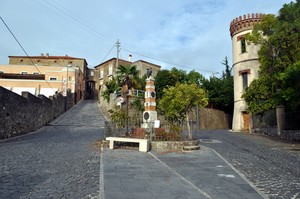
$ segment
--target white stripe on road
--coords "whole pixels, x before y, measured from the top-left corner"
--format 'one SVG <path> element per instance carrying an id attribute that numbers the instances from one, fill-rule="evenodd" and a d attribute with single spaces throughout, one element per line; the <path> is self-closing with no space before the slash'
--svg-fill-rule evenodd
<path id="1" fill-rule="evenodd" d="M 252 182 L 251 182 L 241 173 L 230 163 L 223 157 L 213 149 L 210 148 L 205 146 L 205 147 L 202 148 L 207 148 L 214 152 L 217 155 L 229 166 L 245 181 L 259 194 L 265 199 L 268 199 L 268 197 L 266 196 L 258 190 Z"/>
<path id="2" fill-rule="evenodd" d="M 105 199 L 104 188 L 104 178 L 103 163 L 103 154 L 104 156 L 103 150 L 103 146 L 101 146 L 100 155 L 100 170 L 99 185 L 99 199 Z"/>
<path id="3" fill-rule="evenodd" d="M 147 152 L 151 155 L 158 161 L 170 170 L 174 172 L 176 176 L 177 176 L 189 184 L 195 189 L 202 195 L 208 199 L 213 199 L 213 197 L 212 197 L 204 191 L 202 190 L 198 187 L 183 176 L 180 174 L 175 170 L 170 167 L 165 163 L 158 158 L 153 154 L 151 152 Z"/>

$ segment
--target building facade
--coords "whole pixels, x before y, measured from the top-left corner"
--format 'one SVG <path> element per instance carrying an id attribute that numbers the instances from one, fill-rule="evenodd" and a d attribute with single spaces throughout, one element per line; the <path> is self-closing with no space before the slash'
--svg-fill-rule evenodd
<path id="1" fill-rule="evenodd" d="M 129 56 L 128 62 L 127 60 L 112 58 L 94 67 L 94 78 L 96 91 L 99 99 L 101 99 L 101 93 L 106 89 L 105 87 L 105 83 L 113 79 L 113 77 L 116 77 L 117 65 L 135 65 L 140 72 L 140 77 L 144 76 L 147 72 L 147 68 L 151 68 L 152 70 L 152 76 L 154 76 L 155 77 L 159 70 L 160 70 L 161 66 L 147 62 L 143 60 L 140 60 L 132 62 L 131 60 L 132 56 Z"/>
<path id="2" fill-rule="evenodd" d="M 88 75 L 87 64 L 85 59 L 66 56 L 50 56 L 47 54 L 45 55 L 28 57 L 26 56 L 9 56 L 9 65 L 0 65 L 0 86 L 19 94 L 23 91 L 27 91 L 35 95 L 44 95 L 47 97 L 54 95 L 56 93 L 61 93 L 65 95 L 69 92 L 73 94 L 75 102 L 76 102 L 84 98 L 86 86 L 86 76 Z"/>
<path id="3" fill-rule="evenodd" d="M 232 47 L 234 79 L 234 110 L 232 128 L 233 131 L 248 131 L 250 126 L 250 119 L 249 115 L 247 111 L 247 105 L 243 98 L 241 97 L 245 90 L 250 84 L 252 81 L 258 77 L 259 66 L 258 55 L 259 46 L 252 44 L 246 44 L 245 36 L 251 32 L 255 23 L 259 23 L 263 15 L 255 13 L 257 14 L 251 14 L 240 16 L 233 20 L 230 24 L 230 33 L 232 41 Z"/>

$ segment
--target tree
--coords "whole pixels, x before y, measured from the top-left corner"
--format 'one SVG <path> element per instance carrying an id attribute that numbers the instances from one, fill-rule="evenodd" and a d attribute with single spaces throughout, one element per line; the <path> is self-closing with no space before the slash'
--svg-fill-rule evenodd
<path id="1" fill-rule="evenodd" d="M 201 87 L 202 86 L 204 81 L 205 81 L 205 77 L 198 72 L 194 71 L 196 70 L 192 70 L 186 75 L 186 79 L 185 77 L 186 81 L 184 83 L 190 84 L 194 83 L 199 87 Z"/>
<path id="2" fill-rule="evenodd" d="M 233 77 L 231 73 L 231 68 L 229 65 L 227 57 L 226 56 L 222 63 L 225 67 L 225 69 L 226 70 L 222 71 L 222 74 L 220 78 L 213 76 L 212 75 L 209 79 L 205 79 L 202 84 L 201 87 L 208 91 L 209 105 L 209 107 L 221 110 L 231 114 L 233 111 L 234 98 L 233 83 Z"/>
<path id="3" fill-rule="evenodd" d="M 251 34 L 246 37 L 247 40 L 255 44 L 259 44 L 261 48 L 258 53 L 259 57 L 260 67 L 258 81 L 250 85 L 243 96 L 248 104 L 249 111 L 260 112 L 273 108 L 280 104 L 282 104 L 291 109 L 295 109 L 300 108 L 300 104 L 296 105 L 294 102 L 300 99 L 290 91 L 295 91 L 293 85 L 286 83 L 291 81 L 287 79 L 289 78 L 293 79 L 293 75 L 291 75 L 290 70 L 294 71 L 295 67 L 300 60 L 300 1 L 298 0 L 297 1 L 286 4 L 280 9 L 278 18 L 273 15 L 267 15 L 263 16 L 261 23 L 256 24 Z M 261 93 L 264 89 L 268 94 L 268 99 Z M 257 106 L 257 104 L 261 104 L 263 106 Z"/>
<path id="4" fill-rule="evenodd" d="M 139 80 L 139 69 L 138 71 L 135 65 L 133 65 L 128 64 L 124 66 L 122 65 L 119 66 L 117 72 L 116 72 L 119 77 L 120 81 L 120 86 L 122 87 L 122 91 L 124 95 L 127 94 L 128 90 L 130 90 L 130 89 L 138 86 Z"/>
<path id="5" fill-rule="evenodd" d="M 163 90 L 166 88 L 173 86 L 175 86 L 177 81 L 176 76 L 168 70 L 160 70 L 155 78 L 155 82 L 156 98 L 158 102 L 162 97 L 163 95 Z"/>
<path id="6" fill-rule="evenodd" d="M 193 139 L 192 138 L 191 130 L 189 124 L 189 118 L 188 114 L 193 107 L 197 106 L 201 108 L 205 107 L 208 103 L 208 100 L 206 92 L 193 83 L 194 84 L 176 84 L 176 87 L 171 87 L 164 89 L 162 98 L 159 102 L 158 107 L 163 111 L 165 115 L 168 120 L 172 120 L 183 121 L 185 116 L 186 117 L 189 134 L 189 139 Z"/>
<path id="7" fill-rule="evenodd" d="M 110 101 L 110 94 L 115 92 L 119 87 L 118 82 L 117 84 L 117 80 L 118 79 L 114 78 L 112 80 L 105 83 L 105 87 L 106 87 L 102 94 L 103 98 L 108 102 Z"/>

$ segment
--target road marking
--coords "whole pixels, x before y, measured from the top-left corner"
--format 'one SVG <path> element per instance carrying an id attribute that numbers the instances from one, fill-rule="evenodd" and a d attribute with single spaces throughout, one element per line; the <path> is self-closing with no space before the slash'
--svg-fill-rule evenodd
<path id="1" fill-rule="evenodd" d="M 224 177 L 231 178 L 235 178 L 235 176 L 230 174 L 229 175 L 227 174 L 218 174 L 219 177 Z"/>
<path id="2" fill-rule="evenodd" d="M 147 152 L 163 165 L 169 169 L 170 170 L 174 172 L 176 176 L 177 176 L 189 184 L 195 189 L 202 195 L 208 199 L 212 199 L 214 198 L 209 195 L 209 194 L 202 190 L 198 187 L 183 176 L 175 170 L 168 166 L 167 164 L 160 160 L 160 159 L 150 152 Z"/>
<path id="3" fill-rule="evenodd" d="M 104 178 L 103 163 L 103 157 L 104 153 L 103 150 L 103 146 L 101 146 L 100 153 L 100 169 L 99 184 L 99 199 L 105 199 L 104 188 Z"/>
<path id="4" fill-rule="evenodd" d="M 217 155 L 229 166 L 245 181 L 246 182 L 259 194 L 265 199 L 268 199 L 268 197 L 259 191 L 252 182 L 251 182 L 241 173 L 230 163 L 222 156 L 217 152 L 215 150 L 208 147 L 205 148 L 207 148 L 214 152 Z"/>

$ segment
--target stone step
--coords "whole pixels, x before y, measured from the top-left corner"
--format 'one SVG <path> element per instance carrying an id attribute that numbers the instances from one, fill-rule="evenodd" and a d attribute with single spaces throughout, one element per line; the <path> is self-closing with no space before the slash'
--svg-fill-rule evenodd
<path id="1" fill-rule="evenodd" d="M 200 148 L 200 146 L 198 145 L 194 145 L 190 146 L 183 146 L 183 151 L 188 151 L 199 150 Z"/>

